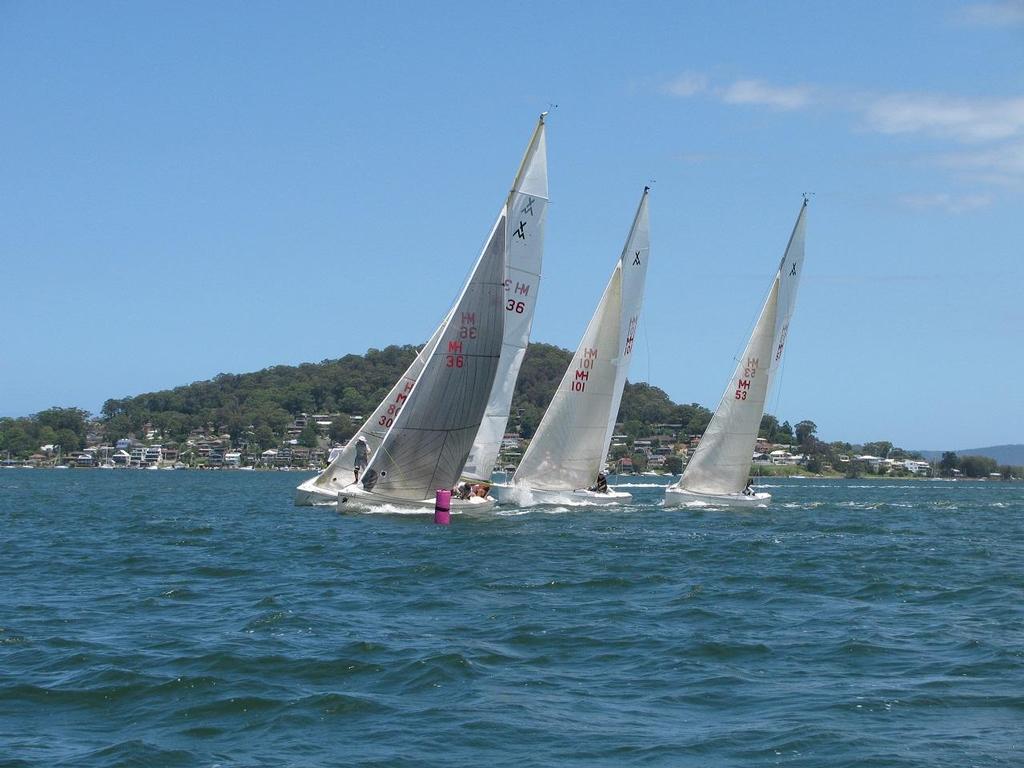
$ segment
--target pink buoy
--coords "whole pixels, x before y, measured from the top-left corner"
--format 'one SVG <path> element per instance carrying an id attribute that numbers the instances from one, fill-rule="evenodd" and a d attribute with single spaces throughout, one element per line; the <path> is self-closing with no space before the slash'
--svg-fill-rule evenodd
<path id="1" fill-rule="evenodd" d="M 450 525 L 451 490 L 447 489 L 437 489 L 435 500 L 434 523 L 440 525 Z"/>

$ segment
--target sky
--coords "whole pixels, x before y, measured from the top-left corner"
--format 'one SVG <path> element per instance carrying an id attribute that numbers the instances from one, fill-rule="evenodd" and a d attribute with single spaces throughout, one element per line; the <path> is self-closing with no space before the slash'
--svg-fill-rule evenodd
<path id="1" fill-rule="evenodd" d="M 539 114 L 547 109 L 551 203 L 534 340 L 575 348 L 618 257 L 642 188 L 650 182 L 651 255 L 646 299 L 630 379 L 655 384 L 677 401 L 716 405 L 755 319 L 806 192 L 810 194 L 805 268 L 783 369 L 767 408 L 784 421 L 814 420 L 822 440 L 887 441 L 909 448 L 944 450 L 1024 441 L 1024 2 L 807 3 L 803 2 L 316 3 L 0 2 L 0 282 L 4 315 L 0 340 L 0 415 L 24 415 L 57 405 L 98 411 L 105 400 L 274 365 L 321 361 L 392 344 L 423 343 L 448 308 L 493 224 Z"/>

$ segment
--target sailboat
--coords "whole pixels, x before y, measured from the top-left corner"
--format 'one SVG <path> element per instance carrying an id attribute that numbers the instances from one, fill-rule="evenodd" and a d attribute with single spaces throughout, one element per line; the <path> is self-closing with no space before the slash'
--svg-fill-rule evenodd
<path id="1" fill-rule="evenodd" d="M 576 504 L 603 505 L 629 502 L 630 494 L 605 488 L 591 490 L 603 466 L 618 412 L 631 358 L 642 301 L 649 254 L 648 189 L 645 187 L 625 245 L 590 323 L 511 481 L 492 486 L 491 491 L 500 503 L 527 506 L 538 504 Z"/>
<path id="2" fill-rule="evenodd" d="M 782 358 L 803 266 L 807 200 L 805 198 L 786 249 L 750 338 L 738 362 L 720 403 L 679 480 L 666 488 L 665 505 L 698 504 L 751 507 L 767 505 L 771 499 L 770 493 L 756 491 L 748 483 L 748 474 L 770 384 Z"/>
<path id="3" fill-rule="evenodd" d="M 514 387 L 530 335 L 540 280 L 546 212 L 548 199 L 545 122 L 545 112 L 540 117 L 518 170 L 510 192 L 499 214 L 499 222 L 504 221 L 502 232 L 506 265 L 503 285 L 504 331 L 498 368 L 485 411 L 463 472 L 465 478 L 489 481 L 508 419 Z M 453 307 L 404 373 L 343 449 L 322 473 L 299 484 L 295 493 L 295 505 L 335 505 L 340 491 L 354 482 L 355 447 L 359 438 L 365 439 L 371 456 L 379 449 L 411 393 L 452 316 Z"/>

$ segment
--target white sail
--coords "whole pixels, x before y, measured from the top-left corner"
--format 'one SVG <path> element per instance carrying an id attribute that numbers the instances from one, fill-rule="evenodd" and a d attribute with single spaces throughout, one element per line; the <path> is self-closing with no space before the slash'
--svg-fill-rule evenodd
<path id="1" fill-rule="evenodd" d="M 548 200 L 545 125 L 545 114 L 541 115 L 519 168 L 511 191 L 498 216 L 495 228 L 503 221 L 506 253 L 506 331 L 498 371 L 486 412 L 464 473 L 473 478 L 489 479 L 507 423 L 515 384 L 529 338 L 538 290 L 542 256 L 544 227 Z M 365 437 L 371 457 L 379 447 L 417 380 L 452 313 L 451 308 L 444 320 L 391 390 L 330 465 L 316 477 L 302 483 L 296 490 L 295 504 L 334 503 L 337 492 L 352 482 L 356 440 Z M 516 213 L 515 229 L 506 213 L 510 210 Z"/>
<path id="2" fill-rule="evenodd" d="M 504 321 L 505 221 L 503 216 L 492 230 L 491 236 L 422 371 L 378 450 L 373 454 L 360 482 L 365 491 L 383 494 L 390 498 L 418 501 L 432 496 L 437 488 L 450 488 L 456 484 L 480 425 L 493 385 L 502 348 Z"/>
<path id="3" fill-rule="evenodd" d="M 780 366 L 791 320 L 794 310 L 799 281 L 803 271 L 805 232 L 807 201 L 805 200 L 801 208 L 779 268 L 779 289 L 778 308 L 774 333 L 773 354 L 771 364 L 773 377 L 776 369 Z"/>
<path id="4" fill-rule="evenodd" d="M 802 269 L 804 253 L 805 201 L 802 207 L 785 253 L 747 345 L 740 357 L 721 401 L 680 479 L 673 487 L 696 493 L 719 495 L 739 494 L 746 487 L 753 453 L 772 377 L 780 363 Z"/>
<path id="5" fill-rule="evenodd" d="M 488 481 L 496 461 L 507 424 L 517 378 L 529 341 L 540 281 L 546 212 L 548 201 L 546 146 L 544 116 L 542 114 L 515 178 L 507 203 L 506 236 L 506 274 L 504 284 L 505 329 L 503 346 L 493 389 L 479 430 L 462 475 L 471 479 Z"/>
<path id="6" fill-rule="evenodd" d="M 678 485 L 686 490 L 714 494 L 740 493 L 746 486 L 753 450 L 763 413 L 768 387 L 779 283 L 776 276 L 751 337 L 737 364 L 729 384 L 717 409 L 687 465 Z"/>
<path id="7" fill-rule="evenodd" d="M 449 319 L 448 315 L 379 405 L 369 417 L 364 420 L 357 431 L 326 469 L 317 476 L 299 486 L 300 492 L 307 488 L 312 493 L 301 493 L 296 496 L 297 503 L 310 503 L 315 500 L 315 491 L 321 491 L 325 501 L 333 501 L 339 491 L 354 481 L 355 446 L 359 437 L 366 439 L 369 455 L 373 454 L 380 446 L 387 432 L 408 396 L 439 339 Z"/>
<path id="8" fill-rule="evenodd" d="M 514 476 L 513 486 L 550 491 L 574 490 L 592 485 L 603 465 L 617 415 L 634 345 L 635 334 L 641 308 L 649 253 L 648 192 L 645 188 L 625 246 L 584 336 Z"/>

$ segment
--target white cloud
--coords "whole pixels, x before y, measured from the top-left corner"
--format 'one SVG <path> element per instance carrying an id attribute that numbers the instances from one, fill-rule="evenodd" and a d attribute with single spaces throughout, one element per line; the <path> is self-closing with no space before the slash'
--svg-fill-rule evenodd
<path id="1" fill-rule="evenodd" d="M 963 172 L 976 179 L 995 184 L 1012 185 L 1024 182 L 1024 141 L 1020 141 L 974 151 L 947 154 L 939 160 L 945 167 Z"/>
<path id="2" fill-rule="evenodd" d="M 1003 0 L 1003 2 L 995 2 L 977 3 L 963 8 L 959 15 L 962 20 L 970 24 L 985 26 L 1005 27 L 1009 26 L 1024 25 L 1024 0 Z"/>
<path id="3" fill-rule="evenodd" d="M 1001 140 L 1024 134 L 1024 98 L 997 100 L 975 100 L 926 95 L 894 94 L 871 99 L 864 110 L 864 116 L 869 127 L 879 132 L 889 134 L 919 133 L 968 143 Z"/>
<path id="4" fill-rule="evenodd" d="M 1024 183 L 1024 97 L 997 99 L 969 98 L 939 94 L 832 92 L 814 85 L 780 86 L 755 79 L 741 79 L 724 86 L 716 85 L 700 74 L 690 72 L 663 87 L 664 92 L 683 98 L 705 93 L 725 104 L 763 107 L 779 110 L 795 111 L 813 107 L 856 116 L 867 130 L 884 135 L 918 136 L 959 146 L 961 151 L 942 154 L 931 149 L 931 163 L 958 173 L 965 180 L 992 185 L 1018 185 Z M 907 197 L 901 202 L 915 209 L 939 208 L 955 214 L 987 206 L 992 200 L 986 195 L 964 195 L 957 197 L 939 193 Z M 1024 0 L 1020 1 L 1008 4 L 1024 12 Z"/>
<path id="5" fill-rule="evenodd" d="M 701 74 L 695 73 L 683 73 L 673 80 L 664 86 L 664 90 L 673 95 L 680 97 L 687 97 L 692 96 L 703 91 L 707 88 L 707 77 Z"/>
<path id="6" fill-rule="evenodd" d="M 721 100 L 728 104 L 762 105 L 777 109 L 788 110 L 800 109 L 810 104 L 812 94 L 811 89 L 802 86 L 794 87 L 783 87 L 773 86 L 758 80 L 738 80 L 725 88 L 721 93 Z"/>
<path id="7" fill-rule="evenodd" d="M 992 200 L 991 196 L 982 194 L 954 195 L 946 193 L 928 193 L 930 194 L 909 195 L 901 198 L 900 202 L 905 205 L 916 210 L 927 210 L 938 209 L 951 214 L 958 214 L 986 207 L 991 204 Z"/>

